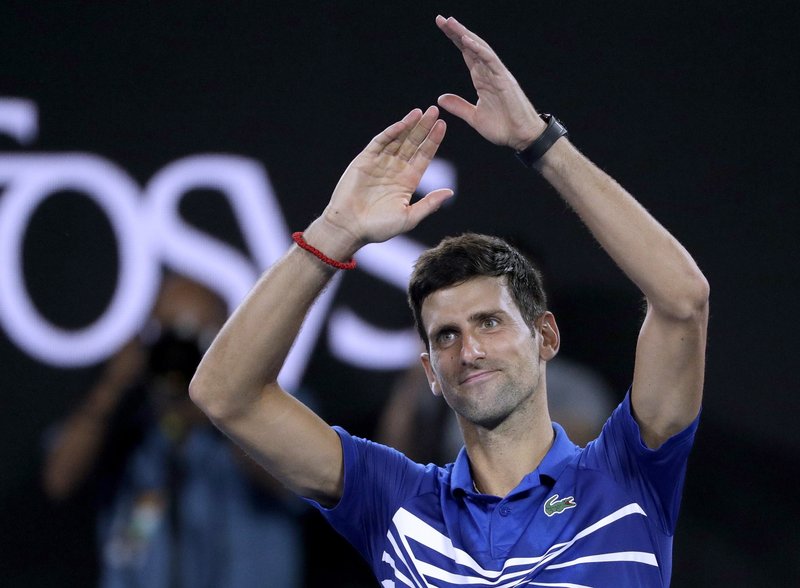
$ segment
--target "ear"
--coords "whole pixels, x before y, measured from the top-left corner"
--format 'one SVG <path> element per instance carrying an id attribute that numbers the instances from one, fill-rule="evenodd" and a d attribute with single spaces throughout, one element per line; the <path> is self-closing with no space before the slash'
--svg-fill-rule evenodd
<path id="1" fill-rule="evenodd" d="M 554 316 L 551 312 L 547 311 L 536 321 L 537 329 L 542 337 L 539 351 L 540 357 L 546 361 L 553 359 L 556 355 L 560 347 L 560 332 Z"/>
<path id="2" fill-rule="evenodd" d="M 430 357 L 426 351 L 420 354 L 420 359 L 425 372 L 430 387 L 432 392 L 435 396 L 441 396 L 442 394 L 437 378 L 431 364 Z"/>

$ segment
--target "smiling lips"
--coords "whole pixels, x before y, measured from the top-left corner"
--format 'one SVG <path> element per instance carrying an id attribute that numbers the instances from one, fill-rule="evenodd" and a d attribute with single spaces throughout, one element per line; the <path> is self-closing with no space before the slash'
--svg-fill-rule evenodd
<path id="1" fill-rule="evenodd" d="M 482 371 L 473 372 L 468 375 L 460 381 L 460 385 L 466 384 L 470 384 L 484 379 L 497 371 L 498 370 L 480 370 Z"/>

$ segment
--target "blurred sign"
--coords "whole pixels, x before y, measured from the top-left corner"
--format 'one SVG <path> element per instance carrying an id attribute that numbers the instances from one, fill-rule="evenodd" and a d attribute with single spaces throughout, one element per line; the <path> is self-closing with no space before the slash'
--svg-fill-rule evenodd
<path id="1" fill-rule="evenodd" d="M 159 287 L 160 263 L 205 285 L 225 300 L 230 311 L 236 307 L 264 270 L 278 260 L 292 242 L 279 203 L 264 167 L 258 161 L 241 156 L 224 154 L 197 154 L 164 165 L 142 189 L 122 167 L 94 153 L 0 153 L 0 186 L 4 187 L 0 203 L 0 323 L 14 342 L 32 357 L 48 364 L 65 367 L 89 366 L 106 358 L 138 332 L 147 319 Z M 30 299 L 23 273 L 23 239 L 35 210 L 50 196 L 64 190 L 76 191 L 91 199 L 108 218 L 118 245 L 119 268 L 113 296 L 105 311 L 89 325 L 77 330 L 65 330 L 44 318 Z M 418 339 L 413 329 L 387 330 L 368 323 L 347 307 L 330 308 L 341 277 L 340 273 L 314 306 L 280 376 L 283 385 L 292 389 L 299 384 L 310 353 L 330 313 L 328 341 L 335 356 L 357 367 L 371 369 L 401 369 L 418 356 Z M 189 191 L 207 188 L 219 192 L 228 201 L 253 259 L 244 255 L 234 247 L 194 227 L 179 214 L 180 201 Z M 424 246 L 402 235 L 385 243 L 367 246 L 357 254 L 360 269 L 404 291 L 413 263 Z M 0 99 L 0 131 L 26 147 L 38 134 L 38 115 L 35 103 L 21 99 Z M 455 188 L 456 170 L 447 162 L 435 159 L 419 186 L 421 194 L 443 186 Z"/>

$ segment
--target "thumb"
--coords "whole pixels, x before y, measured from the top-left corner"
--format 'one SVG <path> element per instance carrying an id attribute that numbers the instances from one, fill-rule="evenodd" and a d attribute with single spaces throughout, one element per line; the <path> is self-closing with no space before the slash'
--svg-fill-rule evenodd
<path id="1" fill-rule="evenodd" d="M 474 115 L 476 108 L 475 106 L 459 96 L 452 94 L 444 94 L 439 97 L 437 103 L 446 111 L 460 118 L 472 126 Z"/>
<path id="2" fill-rule="evenodd" d="M 431 192 L 421 199 L 409 207 L 409 219 L 411 223 L 411 227 L 414 227 L 425 218 L 437 211 L 445 201 L 454 195 L 453 189 L 443 188 Z"/>

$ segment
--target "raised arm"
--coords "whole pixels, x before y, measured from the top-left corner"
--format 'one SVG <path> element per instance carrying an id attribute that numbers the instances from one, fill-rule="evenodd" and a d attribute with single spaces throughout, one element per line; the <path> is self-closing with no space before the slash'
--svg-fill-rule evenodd
<path id="1" fill-rule="evenodd" d="M 124 346 L 107 364 L 100 379 L 91 389 L 76 410 L 72 412 L 60 426 L 48 448 L 43 470 L 43 486 L 46 494 L 53 500 L 63 500 L 75 492 L 89 477 L 103 449 L 107 444 L 112 418 L 130 387 L 140 378 L 145 368 L 145 354 L 139 339 L 134 339 Z"/>
<path id="2" fill-rule="evenodd" d="M 319 417 L 279 387 L 276 379 L 309 307 L 330 280 L 335 270 L 307 251 L 294 246 L 260 280 L 224 326 L 203 359 L 190 386 L 191 397 L 214 422 L 282 483 L 300 495 L 333 505 L 342 494 L 342 453 L 337 434 Z M 436 190 L 414 204 L 409 204 L 412 195 L 444 136 L 445 126 L 434 106 L 424 113 L 416 109 L 375 137 L 344 172 L 324 212 L 304 233 L 305 241 L 333 259 L 347 261 L 363 244 L 383 241 L 413 228 L 453 193 L 448 189 Z"/>
<path id="3" fill-rule="evenodd" d="M 643 293 L 647 300 L 647 312 L 638 339 L 632 391 L 632 406 L 645 442 L 649 447 L 658 447 L 670 436 L 687 426 L 698 413 L 702 397 L 709 289 L 707 281 L 689 254 L 672 235 L 653 218 L 629 193 L 585 157 L 565 138 L 560 138 L 536 165 L 545 178 L 578 215 L 608 254 Z M 543 131 L 546 126 L 513 77 L 488 44 L 454 19 L 438 16 L 435 22 L 461 52 L 470 72 L 478 97 L 474 104 L 457 95 L 445 94 L 439 98 L 440 106 L 467 122 L 487 140 L 519 150 L 527 148 Z"/>

